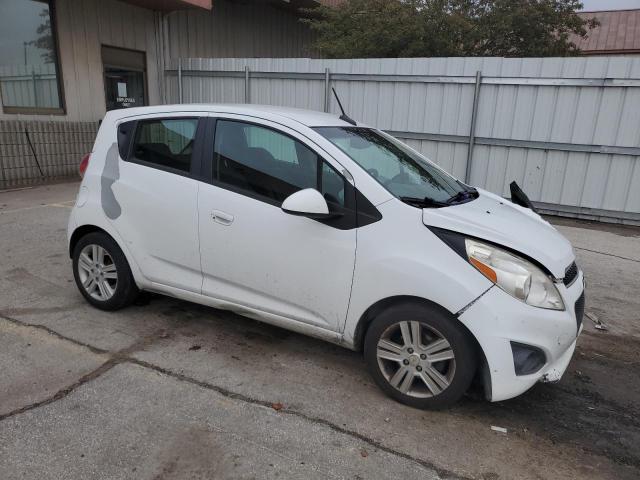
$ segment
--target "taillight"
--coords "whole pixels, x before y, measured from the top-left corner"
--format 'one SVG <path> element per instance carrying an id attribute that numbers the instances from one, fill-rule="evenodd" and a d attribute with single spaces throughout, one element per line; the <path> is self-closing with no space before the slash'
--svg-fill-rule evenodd
<path id="1" fill-rule="evenodd" d="M 81 177 L 84 177 L 84 175 L 88 167 L 90 158 L 90 154 L 86 154 L 82 159 L 79 166 L 79 173 Z"/>

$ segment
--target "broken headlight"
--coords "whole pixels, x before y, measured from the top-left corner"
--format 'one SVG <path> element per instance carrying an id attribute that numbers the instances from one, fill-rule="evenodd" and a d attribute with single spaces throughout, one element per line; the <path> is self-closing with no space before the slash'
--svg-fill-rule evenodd
<path id="1" fill-rule="evenodd" d="M 466 252 L 469 262 L 486 277 L 500 288 L 514 297 L 532 306 L 556 310 L 565 310 L 564 303 L 557 288 L 549 276 L 538 267 L 526 259 L 498 247 L 473 239 L 465 238 L 465 244 Z"/>

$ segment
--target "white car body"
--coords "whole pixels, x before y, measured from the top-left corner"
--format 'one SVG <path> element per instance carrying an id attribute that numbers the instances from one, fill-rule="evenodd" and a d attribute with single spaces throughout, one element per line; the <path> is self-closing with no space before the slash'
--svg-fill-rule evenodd
<path id="1" fill-rule="evenodd" d="M 584 290 L 582 271 L 568 287 L 560 281 L 576 257 L 569 242 L 539 215 L 481 189 L 479 199 L 445 208 L 419 209 L 402 202 L 335 145 L 312 127 L 352 126 L 332 115 L 295 109 L 249 105 L 173 105 L 108 111 L 102 123 L 69 221 L 68 234 L 71 244 L 76 233 L 93 227 L 107 232 L 123 250 L 138 288 L 234 312 L 269 323 L 356 349 L 361 348 L 363 321 L 376 306 L 397 297 L 425 299 L 447 310 L 470 331 L 485 356 L 485 389 L 489 400 L 498 401 L 519 395 L 539 381 L 559 381 L 571 358 L 581 326 L 573 309 Z M 245 121 L 278 130 L 306 145 L 349 181 L 379 211 L 380 219 L 356 228 L 338 229 L 305 217 L 285 214 L 280 208 L 188 175 L 182 175 L 123 160 L 118 152 L 118 128 L 127 121 L 166 118 L 195 117 Z M 566 308 L 558 311 L 531 306 L 507 294 L 456 253 L 427 227 L 434 227 L 483 239 L 525 255 L 550 271 Z M 545 352 L 546 364 L 532 375 L 516 375 L 511 342 L 535 346 Z"/>

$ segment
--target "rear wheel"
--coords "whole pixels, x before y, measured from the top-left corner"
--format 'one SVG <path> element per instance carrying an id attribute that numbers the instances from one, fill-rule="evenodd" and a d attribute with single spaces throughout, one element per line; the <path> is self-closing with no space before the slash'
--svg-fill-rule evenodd
<path id="1" fill-rule="evenodd" d="M 411 303 L 391 307 L 379 314 L 370 326 L 365 337 L 364 353 L 368 368 L 375 381 L 388 395 L 404 404 L 419 408 L 440 408 L 450 406 L 460 399 L 470 385 L 477 367 L 475 347 L 469 335 L 453 316 L 433 306 Z"/>
<path id="2" fill-rule="evenodd" d="M 112 238 L 101 232 L 92 232 L 81 238 L 76 245 L 73 252 L 73 270 L 76 283 L 80 291 L 87 301 L 96 307 L 105 310 L 115 310 L 125 307 L 134 301 L 139 292 L 136 286 L 124 253 Z"/>

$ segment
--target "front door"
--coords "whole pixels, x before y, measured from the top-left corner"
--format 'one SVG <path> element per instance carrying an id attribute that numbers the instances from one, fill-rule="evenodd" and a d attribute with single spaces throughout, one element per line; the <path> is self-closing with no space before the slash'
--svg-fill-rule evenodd
<path id="1" fill-rule="evenodd" d="M 321 158 L 292 131 L 283 131 L 284 127 L 275 128 L 267 122 L 255 123 L 220 118 L 216 122 L 213 155 L 213 184 L 200 184 L 198 198 L 203 284 L 203 294 L 332 331 L 338 331 L 346 316 L 351 288 L 355 258 L 356 228 L 345 228 L 340 220 L 323 222 L 284 213 L 280 207 L 282 201 L 292 193 L 304 188 L 315 188 L 322 192 L 332 209 L 341 210 L 349 207 L 347 183 L 335 168 Z"/>

